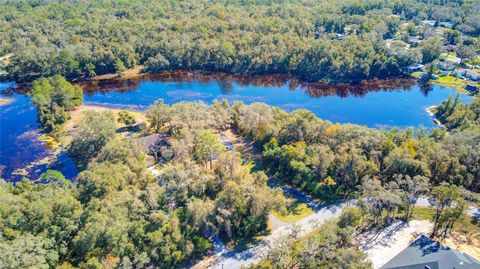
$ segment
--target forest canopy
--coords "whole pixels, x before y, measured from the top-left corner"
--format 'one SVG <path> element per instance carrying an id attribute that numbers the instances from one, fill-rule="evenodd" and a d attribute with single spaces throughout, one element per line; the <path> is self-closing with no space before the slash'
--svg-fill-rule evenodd
<path id="1" fill-rule="evenodd" d="M 113 73 L 122 74 L 125 69 L 141 64 L 146 72 L 157 72 L 169 69 L 197 69 L 238 73 L 277 73 L 290 74 L 309 81 L 356 81 L 364 79 L 400 76 L 408 65 L 423 58 L 429 60 L 435 48 L 428 47 L 410 50 L 396 46 L 386 46 L 384 39 L 394 37 L 403 21 L 417 25 L 424 19 L 453 22 L 455 29 L 473 36 L 480 35 L 479 1 L 375 1 L 341 1 L 337 0 L 319 1 L 154 1 L 150 0 L 128 1 L 97 0 L 91 1 L 24 1 L 4 1 L 0 8 L 0 55 L 13 54 L 7 69 L 11 79 L 20 81 L 42 76 L 62 75 L 70 79 Z"/>

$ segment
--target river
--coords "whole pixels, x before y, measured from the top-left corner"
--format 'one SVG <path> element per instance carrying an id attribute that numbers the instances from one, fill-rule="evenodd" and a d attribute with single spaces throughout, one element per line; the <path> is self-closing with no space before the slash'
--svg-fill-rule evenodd
<path id="1" fill-rule="evenodd" d="M 84 89 L 84 104 L 135 110 L 144 110 L 156 100 L 163 99 L 168 105 L 183 101 L 202 101 L 210 103 L 215 99 L 226 99 L 230 101 L 241 101 L 245 103 L 262 102 L 290 111 L 297 109 L 308 109 L 319 117 L 333 122 L 358 124 L 376 128 L 436 127 L 432 117 L 426 110 L 427 107 L 439 104 L 455 91 L 440 86 L 422 87 L 411 80 L 376 81 L 357 85 L 334 85 L 301 83 L 281 76 L 237 76 L 219 73 L 211 74 L 182 72 L 170 73 L 133 80 L 118 82 L 111 81 L 93 82 L 86 82 L 78 84 Z M 36 112 L 24 90 L 19 89 L 7 90 L 11 85 L 7 84 L 0 84 L 1 97 L 14 98 L 13 102 L 0 107 L 0 169 L 3 178 L 9 181 L 19 181 L 25 176 L 34 179 L 48 168 L 60 170 L 68 178 L 72 178 L 78 173 L 71 159 L 63 153 L 53 156 L 51 151 L 38 138 L 38 124 L 36 120 Z M 472 98 L 463 94 L 461 100 L 468 103 Z"/>

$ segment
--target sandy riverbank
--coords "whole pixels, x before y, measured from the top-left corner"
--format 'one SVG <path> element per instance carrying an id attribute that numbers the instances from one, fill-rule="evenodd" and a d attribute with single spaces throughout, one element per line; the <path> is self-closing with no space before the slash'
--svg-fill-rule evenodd
<path id="1" fill-rule="evenodd" d="M 138 78 L 147 75 L 146 73 L 142 73 L 144 66 L 140 65 L 125 70 L 122 75 L 123 76 L 118 76 L 120 75 L 114 73 L 101 75 L 96 76 L 88 79 L 88 81 L 92 81 L 113 80 L 126 80 Z"/>
<path id="2" fill-rule="evenodd" d="M 78 127 L 85 116 L 86 111 L 93 111 L 97 112 L 110 111 L 115 114 L 116 119 L 118 119 L 118 112 L 123 111 L 122 109 L 115 109 L 102 107 L 98 106 L 93 106 L 83 105 L 78 107 L 74 110 L 70 112 L 70 119 L 63 125 L 62 134 L 59 138 L 59 140 L 62 144 L 66 145 L 72 140 L 72 136 L 76 129 Z M 146 118 L 145 113 L 136 111 L 129 111 L 134 117 L 136 123 L 147 122 Z M 117 121 L 116 121 L 117 129 L 125 126 Z"/>
<path id="3" fill-rule="evenodd" d="M 3 106 L 11 103 L 15 100 L 14 99 L 10 98 L 4 98 L 0 97 L 0 106 Z"/>
<path id="4" fill-rule="evenodd" d="M 437 107 L 436 105 L 432 105 L 434 106 L 427 107 L 426 110 L 429 115 L 429 116 L 433 117 L 433 121 L 436 122 L 434 123 L 440 127 L 444 127 L 444 126 L 435 116 L 436 111 Z"/>

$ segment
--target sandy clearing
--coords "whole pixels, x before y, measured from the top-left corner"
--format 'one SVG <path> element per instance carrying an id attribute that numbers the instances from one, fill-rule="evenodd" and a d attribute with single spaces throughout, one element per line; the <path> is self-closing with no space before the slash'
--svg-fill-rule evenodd
<path id="1" fill-rule="evenodd" d="M 12 98 L 1 98 L 0 96 L 0 106 L 6 105 L 11 103 L 15 100 Z"/>
<path id="2" fill-rule="evenodd" d="M 270 213 L 269 216 L 269 221 L 271 228 L 272 231 L 274 231 L 283 226 L 287 225 L 289 223 L 284 222 L 279 219 L 272 213 Z"/>
<path id="3" fill-rule="evenodd" d="M 107 111 L 112 111 L 117 117 L 117 113 L 124 109 L 115 109 L 102 107 L 98 106 L 93 106 L 83 105 L 76 108 L 72 111 L 69 112 L 71 117 L 63 126 L 63 130 L 64 135 L 59 139 L 63 145 L 67 145 L 71 141 L 72 135 L 81 122 L 85 116 L 85 112 L 90 111 L 100 112 Z M 145 113 L 134 111 L 128 111 L 134 115 L 136 123 L 147 122 L 146 118 Z M 117 128 L 125 126 L 120 123 L 116 122 Z"/>
<path id="4" fill-rule="evenodd" d="M 127 69 L 124 71 L 122 77 L 118 76 L 118 74 L 114 73 L 107 74 L 101 75 L 96 76 L 89 79 L 91 81 L 112 80 L 126 80 L 140 77 L 146 75 L 142 73 L 141 72 L 144 67 L 145 66 L 139 65 L 131 68 Z"/>
<path id="5" fill-rule="evenodd" d="M 384 229 L 366 232 L 356 237 L 356 244 L 360 249 L 366 253 L 373 264 L 374 268 L 379 268 L 399 253 L 405 248 L 421 234 L 429 234 L 433 228 L 433 224 L 428 221 L 413 220 L 408 224 L 402 221 L 395 221 Z"/>

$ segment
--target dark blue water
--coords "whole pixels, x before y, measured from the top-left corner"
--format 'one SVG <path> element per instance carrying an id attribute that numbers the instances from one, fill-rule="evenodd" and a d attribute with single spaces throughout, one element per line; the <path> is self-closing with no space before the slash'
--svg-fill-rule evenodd
<path id="1" fill-rule="evenodd" d="M 63 152 L 55 156 L 52 150 L 49 150 L 39 138 L 37 115 L 35 108 L 31 105 L 29 97 L 24 94 L 12 93 L 7 96 L 1 94 L 0 97 L 5 98 L 13 99 L 13 102 L 0 107 L 0 177 L 9 181 L 18 181 L 25 177 L 35 181 L 40 175 L 48 169 L 54 169 L 62 172 L 66 177 L 71 178 L 76 176 L 77 170 L 72 160 Z M 0 91 L 7 88 L 9 84 L 0 84 Z M 47 157 L 50 162 L 37 164 L 39 160 L 46 160 Z"/>
<path id="2" fill-rule="evenodd" d="M 320 118 L 340 123 L 351 123 L 380 128 L 423 126 L 428 128 L 435 127 L 433 119 L 425 109 L 430 106 L 439 104 L 456 92 L 450 89 L 439 86 L 426 88 L 410 82 L 399 85 L 375 86 L 354 86 L 298 85 L 286 80 L 271 79 L 251 80 L 230 78 L 189 77 L 156 78 L 118 83 L 84 84 L 85 93 L 84 104 L 138 110 L 143 110 L 159 99 L 163 99 L 168 105 L 183 101 L 195 101 L 200 100 L 210 103 L 215 99 L 239 100 L 246 103 L 263 102 L 290 111 L 297 109 L 309 109 Z M 0 107 L 0 167 L 3 178 L 9 181 L 17 181 L 22 179 L 25 173 L 27 177 L 34 180 L 47 169 L 57 169 L 70 179 L 78 173 L 71 159 L 63 153 L 54 157 L 52 163 L 35 165 L 36 161 L 52 156 L 52 152 L 38 139 L 36 111 L 32 106 L 27 95 L 10 91 L 8 98 L 13 98 L 14 102 Z M 462 101 L 469 102 L 472 98 L 463 94 Z M 8 84 L 0 84 L 0 90 L 7 88 Z M 26 172 L 22 173 L 19 169 L 27 167 Z"/>

